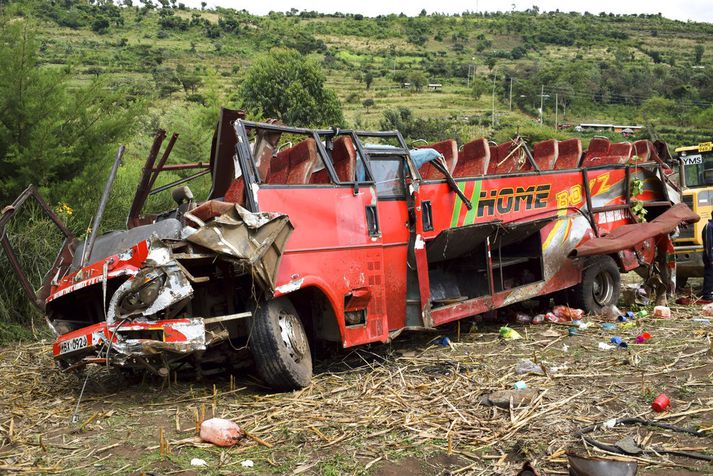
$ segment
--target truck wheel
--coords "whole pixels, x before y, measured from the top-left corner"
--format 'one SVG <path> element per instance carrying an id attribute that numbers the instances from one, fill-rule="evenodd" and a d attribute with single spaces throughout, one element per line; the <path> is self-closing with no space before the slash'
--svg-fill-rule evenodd
<path id="1" fill-rule="evenodd" d="M 588 313 L 597 314 L 604 308 L 610 305 L 615 305 L 618 301 L 620 293 L 620 282 L 621 278 L 617 264 L 610 256 L 597 256 L 584 261 L 584 268 L 582 274 L 582 281 L 572 289 L 572 304 Z"/>
<path id="2" fill-rule="evenodd" d="M 257 367 L 258 372 L 268 385 L 279 390 L 293 390 L 309 386 L 312 375 L 312 362 L 308 338 L 301 321 L 292 303 L 284 296 L 259 305 L 254 314 L 251 335 L 251 351 Z"/>

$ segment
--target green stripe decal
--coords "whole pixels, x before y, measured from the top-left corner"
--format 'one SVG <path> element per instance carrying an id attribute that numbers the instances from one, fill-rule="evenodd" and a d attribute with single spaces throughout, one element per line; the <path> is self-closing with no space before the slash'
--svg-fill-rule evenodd
<path id="1" fill-rule="evenodd" d="M 452 218 L 450 226 L 452 228 L 458 226 L 458 219 L 460 214 L 462 203 L 461 199 L 456 196 Z M 465 188 L 466 182 L 461 182 L 457 184 L 459 189 L 463 192 Z"/>
<path id="2" fill-rule="evenodd" d="M 474 223 L 478 207 L 482 182 L 477 180 L 474 184 L 474 187 L 472 195 L 470 198 L 472 205 L 472 209 L 467 212 L 464 222 L 464 225 L 469 225 Z"/>

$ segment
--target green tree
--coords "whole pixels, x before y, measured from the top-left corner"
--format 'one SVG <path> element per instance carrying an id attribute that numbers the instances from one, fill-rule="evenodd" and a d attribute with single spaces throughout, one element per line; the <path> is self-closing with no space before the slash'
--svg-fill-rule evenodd
<path id="1" fill-rule="evenodd" d="M 368 114 L 369 107 L 373 107 L 375 105 L 375 101 L 369 97 L 362 102 L 363 107 L 364 106 Z"/>
<path id="2" fill-rule="evenodd" d="M 420 72 L 414 72 L 410 77 L 410 81 L 413 87 L 417 91 L 421 91 L 428 81 L 424 73 Z"/>
<path id="3" fill-rule="evenodd" d="M 96 196 L 102 191 L 96 185 L 97 178 L 105 175 L 118 141 L 127 136 L 134 124 L 140 105 L 128 103 L 126 91 L 97 78 L 87 87 L 70 86 L 70 78 L 65 71 L 41 67 L 38 58 L 39 45 L 32 33 L 34 27 L 29 21 L 19 20 L 8 24 L 0 24 L 0 101 L 0 204 L 7 204 L 30 183 L 36 184 L 53 204 L 63 200 L 76 209 L 94 206 Z M 80 217 L 85 227 L 91 213 Z"/>
<path id="4" fill-rule="evenodd" d="M 670 120 L 676 111 L 677 105 L 675 101 L 659 96 L 653 96 L 642 103 L 640 109 L 639 109 L 643 117 L 647 120 L 657 119 Z"/>
<path id="5" fill-rule="evenodd" d="M 268 53 L 258 58 L 249 69 L 239 89 L 240 99 L 244 108 L 263 118 L 277 118 L 290 125 L 299 126 L 317 126 L 340 125 L 344 122 L 340 104 L 334 92 L 325 87 L 325 77 L 317 63 L 306 59 L 295 50 L 283 49 L 273 49 Z"/>
<path id="6" fill-rule="evenodd" d="M 704 45 L 700 44 L 696 44 L 694 48 L 694 62 L 697 66 L 701 63 L 705 49 Z"/>
<path id="7" fill-rule="evenodd" d="M 368 71 L 364 74 L 363 79 L 367 90 L 369 90 L 374 78 L 372 72 Z"/>
<path id="8" fill-rule="evenodd" d="M 471 82 L 471 88 L 472 94 L 474 98 L 478 99 L 484 94 L 490 91 L 491 85 L 486 79 L 480 76 L 474 76 Z"/>

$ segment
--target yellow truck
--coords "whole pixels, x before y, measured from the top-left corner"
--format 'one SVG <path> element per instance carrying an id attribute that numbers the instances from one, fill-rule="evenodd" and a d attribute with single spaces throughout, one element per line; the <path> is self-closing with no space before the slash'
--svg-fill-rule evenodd
<path id="1" fill-rule="evenodd" d="M 703 277 L 703 265 L 702 254 L 703 250 L 702 235 L 702 229 L 711 217 L 713 209 L 713 142 L 703 142 L 697 145 L 681 147 L 674 149 L 681 168 L 679 176 L 682 193 L 682 201 L 702 218 L 699 222 L 681 229 L 679 235 L 674 241 L 675 249 L 677 286 L 682 289 L 690 277 Z"/>

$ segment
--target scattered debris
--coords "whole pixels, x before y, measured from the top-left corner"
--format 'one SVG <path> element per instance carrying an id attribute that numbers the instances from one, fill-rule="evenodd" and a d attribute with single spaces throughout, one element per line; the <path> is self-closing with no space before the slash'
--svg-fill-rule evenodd
<path id="1" fill-rule="evenodd" d="M 241 439 L 245 436 L 243 432 L 237 424 L 227 419 L 214 418 L 203 421 L 200 427 L 200 438 L 206 442 L 212 443 L 218 446 L 227 447 L 234 446 Z"/>
<path id="2" fill-rule="evenodd" d="M 523 390 L 527 389 L 527 385 L 525 381 L 521 380 L 520 380 L 516 382 L 515 381 L 514 388 L 517 390 Z"/>
<path id="3" fill-rule="evenodd" d="M 445 347 L 449 347 L 451 345 L 451 341 L 450 340 L 447 336 L 443 336 L 435 339 L 430 343 L 433 344 Z"/>
<path id="4" fill-rule="evenodd" d="M 565 305 L 558 305 L 553 308 L 552 313 L 559 318 L 564 318 L 568 320 L 566 322 L 578 320 L 581 320 L 584 315 L 584 311 L 580 309 L 576 309 Z"/>
<path id="5" fill-rule="evenodd" d="M 530 373 L 540 375 L 544 375 L 546 374 L 541 364 L 537 364 L 529 359 L 523 359 L 516 364 L 515 371 L 516 375 L 522 375 Z"/>
<path id="6" fill-rule="evenodd" d="M 663 306 L 655 306 L 653 314 L 654 319 L 655 318 L 671 318 L 671 311 L 669 307 Z"/>
<path id="7" fill-rule="evenodd" d="M 599 342 L 598 346 L 600 350 L 610 350 L 616 348 L 616 346 L 613 346 L 609 344 L 603 342 Z"/>
<path id="8" fill-rule="evenodd" d="M 510 408 L 510 406 L 516 407 L 531 403 L 538 395 L 537 391 L 533 389 L 518 389 L 514 390 L 502 390 L 494 392 L 486 396 L 482 401 L 484 404 L 506 409 Z"/>
<path id="9" fill-rule="evenodd" d="M 254 461 L 249 459 L 241 462 L 241 466 L 246 468 L 250 468 L 254 467 Z"/>
<path id="10" fill-rule="evenodd" d="M 192 465 L 190 466 L 203 467 L 208 466 L 207 462 L 205 460 L 198 458 L 192 458 L 190 464 Z"/>
<path id="11" fill-rule="evenodd" d="M 666 411 L 670 406 L 671 402 L 667 395 L 662 393 L 655 398 L 650 407 L 655 411 L 659 413 Z"/>
<path id="12" fill-rule="evenodd" d="M 517 312 L 515 318 L 516 322 L 520 324 L 528 324 L 532 322 L 533 318 L 527 314 L 526 314 L 522 312 Z"/>
<path id="13" fill-rule="evenodd" d="M 504 327 L 501 327 L 499 333 L 502 338 L 506 340 L 517 340 L 522 339 L 522 337 L 518 332 L 511 328 L 506 326 L 502 326 Z"/>
<path id="14" fill-rule="evenodd" d="M 636 462 L 629 462 L 599 458 L 587 458 L 573 454 L 568 454 L 569 470 L 570 476 L 635 476 L 639 467 Z"/>
<path id="15" fill-rule="evenodd" d="M 647 332 L 643 332 L 643 333 L 637 336 L 636 339 L 636 343 L 638 344 L 642 344 L 652 338 L 651 334 Z"/>
<path id="16" fill-rule="evenodd" d="M 622 439 L 616 442 L 615 446 L 622 450 L 624 453 L 632 455 L 638 455 L 643 453 L 643 450 L 637 445 L 632 436 L 627 436 Z"/>
<path id="17" fill-rule="evenodd" d="M 601 314 L 605 319 L 612 320 L 616 319 L 616 318 L 622 314 L 620 310 L 614 305 L 611 305 L 604 307 L 601 312 Z"/>
<path id="18" fill-rule="evenodd" d="M 711 304 L 707 304 L 703 307 L 702 312 L 703 315 L 709 317 L 713 317 L 713 303 L 709 303 Z"/>
<path id="19" fill-rule="evenodd" d="M 531 323 L 534 324 L 542 324 L 545 320 L 545 315 L 543 314 L 538 314 L 534 316 Z"/>

